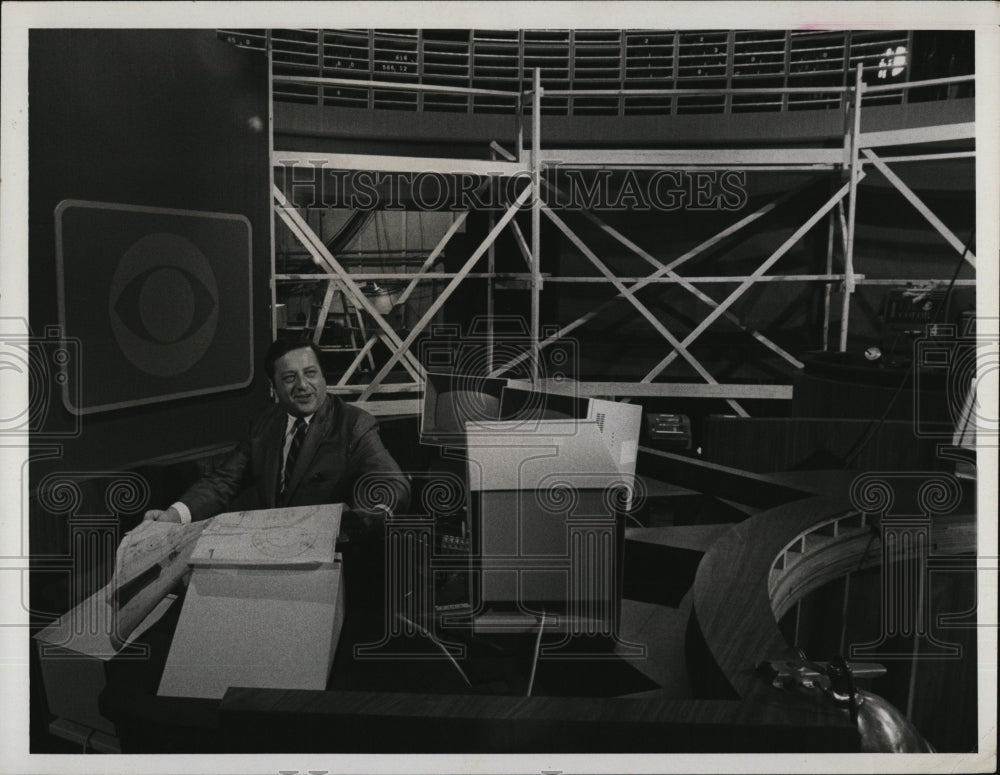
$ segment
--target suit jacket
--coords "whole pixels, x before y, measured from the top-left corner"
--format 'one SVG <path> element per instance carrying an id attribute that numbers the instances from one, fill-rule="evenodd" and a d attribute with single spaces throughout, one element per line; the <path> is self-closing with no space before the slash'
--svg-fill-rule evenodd
<path id="1" fill-rule="evenodd" d="M 313 416 L 298 456 L 282 506 L 293 506 L 344 503 L 367 523 L 385 516 L 385 511 L 374 506 L 382 502 L 391 514 L 406 511 L 409 499 L 409 483 L 379 437 L 377 422 L 369 413 L 345 403 L 337 396 L 327 395 L 326 400 Z M 277 506 L 278 470 L 281 465 L 288 414 L 280 404 L 273 404 L 251 422 L 247 436 L 220 466 L 194 484 L 179 500 L 189 507 L 193 520 L 204 519 L 226 510 L 240 493 L 239 508 L 271 508 Z"/>

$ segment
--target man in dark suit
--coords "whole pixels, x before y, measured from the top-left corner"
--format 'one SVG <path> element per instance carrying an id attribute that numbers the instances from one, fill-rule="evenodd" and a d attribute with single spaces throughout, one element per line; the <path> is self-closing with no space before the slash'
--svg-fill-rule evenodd
<path id="1" fill-rule="evenodd" d="M 219 467 L 189 488 L 179 500 L 167 509 L 146 511 L 145 519 L 185 523 L 204 519 L 226 510 L 236 501 L 240 508 L 265 508 L 340 503 L 348 504 L 342 522 L 341 535 L 351 537 L 379 533 L 385 517 L 406 510 L 410 493 L 408 481 L 380 440 L 375 419 L 369 414 L 329 394 L 319 360 L 320 350 L 310 342 L 278 340 L 269 349 L 264 363 L 278 400 L 251 422 L 248 435 Z"/>

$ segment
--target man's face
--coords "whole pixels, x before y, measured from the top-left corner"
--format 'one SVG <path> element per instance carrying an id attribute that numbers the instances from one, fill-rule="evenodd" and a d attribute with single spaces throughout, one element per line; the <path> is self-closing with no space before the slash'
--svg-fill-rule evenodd
<path id="1" fill-rule="evenodd" d="M 275 362 L 274 385 L 278 399 L 288 413 L 294 416 L 304 416 L 314 413 L 326 399 L 327 385 L 321 368 L 313 351 L 307 347 L 289 351 Z"/>

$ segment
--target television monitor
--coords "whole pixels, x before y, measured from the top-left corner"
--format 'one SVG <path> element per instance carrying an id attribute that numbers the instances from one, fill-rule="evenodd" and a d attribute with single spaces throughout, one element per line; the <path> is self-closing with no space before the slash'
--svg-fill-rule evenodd
<path id="1" fill-rule="evenodd" d="M 552 420 L 594 420 L 600 432 L 600 439 L 609 452 L 618 472 L 625 474 L 634 474 L 642 419 L 642 405 L 557 393 L 551 393 L 508 385 L 502 391 L 499 412 L 500 419 L 506 421 L 519 421 L 526 431 L 537 426 L 537 421 Z M 567 424 L 561 432 L 566 433 L 575 432 L 575 428 Z M 549 426 L 550 431 L 555 431 L 557 426 Z"/>
<path id="2" fill-rule="evenodd" d="M 587 419 L 589 400 L 583 397 L 508 386 L 503 389 L 501 396 L 499 419 L 506 421 L 518 421 L 531 422 L 537 420 L 581 419 Z"/>
<path id="3" fill-rule="evenodd" d="M 603 488 L 585 486 L 573 490 L 572 507 L 561 511 L 545 501 L 545 496 L 534 490 L 491 490 L 472 493 L 470 515 L 473 555 L 478 570 L 472 576 L 471 602 L 478 610 L 540 612 L 568 614 L 574 611 L 613 611 L 620 603 L 620 576 L 624 546 L 624 516 L 614 509 Z M 589 583 L 581 584 L 581 576 L 589 576 Z M 578 518 L 577 527 L 572 526 L 573 518 Z"/>
<path id="4" fill-rule="evenodd" d="M 596 420 L 548 419 L 526 429 L 522 421 L 502 421 L 482 424 L 467 449 L 470 507 L 470 524 L 475 564 L 473 600 L 475 605 L 516 607 L 524 611 L 612 610 L 617 604 L 617 574 L 622 546 L 623 502 L 608 495 L 611 488 L 628 485 L 628 478 L 621 475 L 603 439 Z M 594 578 L 574 594 L 574 586 L 580 586 L 581 572 Z"/>
<path id="5" fill-rule="evenodd" d="M 642 418 L 642 405 L 597 399 L 590 399 L 586 419 L 595 421 L 601 433 L 601 437 L 620 473 L 630 475 L 634 475 Z"/>
<path id="6" fill-rule="evenodd" d="M 427 373 L 421 412 L 420 439 L 422 443 L 430 444 L 463 446 L 466 442 L 466 426 L 470 426 L 473 432 L 480 422 L 499 420 L 501 392 L 507 383 L 506 379 L 455 374 Z"/>

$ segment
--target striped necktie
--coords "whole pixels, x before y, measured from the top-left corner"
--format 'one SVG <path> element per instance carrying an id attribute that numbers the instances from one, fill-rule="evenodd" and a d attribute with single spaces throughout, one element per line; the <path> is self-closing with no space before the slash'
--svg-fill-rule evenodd
<path id="1" fill-rule="evenodd" d="M 302 417 L 296 419 L 293 428 L 293 437 L 285 459 L 279 497 L 279 502 L 283 502 L 294 470 L 298 455 L 307 431 L 307 424 Z"/>

